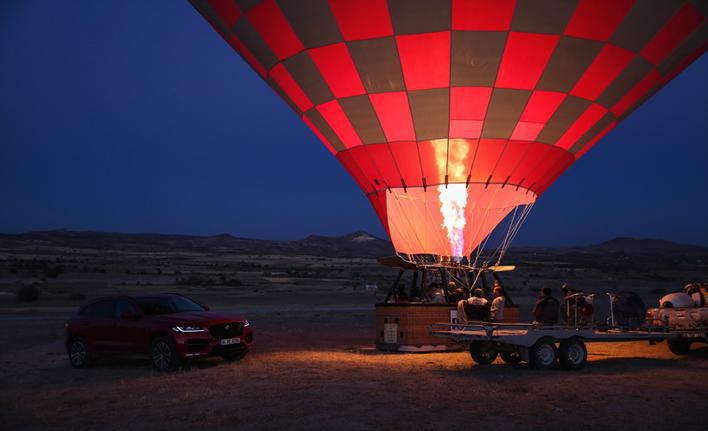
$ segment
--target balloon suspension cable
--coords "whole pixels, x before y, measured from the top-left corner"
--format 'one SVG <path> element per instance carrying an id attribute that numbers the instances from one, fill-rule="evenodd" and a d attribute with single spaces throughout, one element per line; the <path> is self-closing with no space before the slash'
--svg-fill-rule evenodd
<path id="1" fill-rule="evenodd" d="M 522 226 L 525 222 L 527 218 L 534 206 L 535 202 L 532 202 L 524 207 L 522 211 L 519 219 L 514 225 L 509 234 L 505 239 L 506 243 L 501 250 L 497 260 L 496 265 L 499 265 L 508 250 L 509 247 L 516 237 Z"/>
<path id="2" fill-rule="evenodd" d="M 474 259 L 471 265 L 474 268 L 479 268 L 483 270 L 491 266 L 499 265 L 522 226 L 533 208 L 534 202 L 525 205 L 516 207 L 509 217 L 509 222 L 504 236 L 494 251 L 488 254 L 485 253 L 486 247 L 492 235 L 491 232 L 476 249 L 474 255 Z"/>
<path id="3" fill-rule="evenodd" d="M 470 287 L 476 285 L 481 273 L 488 270 L 492 270 L 496 266 L 500 265 L 510 246 L 520 231 L 534 206 L 534 202 L 515 207 L 507 217 L 508 222 L 504 229 L 504 233 L 498 245 L 493 249 L 487 247 L 493 236 L 490 232 L 468 257 L 456 257 L 425 254 L 407 254 L 396 251 L 396 255 L 404 261 L 420 267 L 437 267 L 452 270 L 463 270 L 474 271 L 476 275 Z M 459 277 L 454 277 L 460 283 Z M 467 281 L 462 284 L 467 285 Z"/>

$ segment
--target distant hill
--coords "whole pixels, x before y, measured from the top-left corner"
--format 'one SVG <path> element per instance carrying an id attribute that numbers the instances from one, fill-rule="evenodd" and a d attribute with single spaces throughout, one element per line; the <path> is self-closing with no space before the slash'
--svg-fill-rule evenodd
<path id="1" fill-rule="evenodd" d="M 594 245 L 577 248 L 593 252 L 613 253 L 636 254 L 650 254 L 654 255 L 661 254 L 669 255 L 673 254 L 686 255 L 708 255 L 708 247 L 693 245 L 681 244 L 659 239 L 640 239 L 625 237 L 618 237 L 602 243 Z"/>
<path id="2" fill-rule="evenodd" d="M 29 249 L 42 246 L 108 250 L 139 251 L 169 251 L 248 254 L 264 255 L 271 254 L 327 256 L 331 257 L 358 257 L 375 258 L 392 255 L 394 251 L 391 242 L 363 231 L 359 231 L 341 236 L 331 236 L 311 235 L 301 240 L 266 240 L 237 237 L 227 234 L 208 236 L 138 233 L 123 233 L 63 230 L 29 232 L 20 234 L 0 234 L 0 247 Z M 620 237 L 595 245 L 562 248 L 542 247 L 511 247 L 510 256 L 519 256 L 531 253 L 547 253 L 553 255 L 635 255 L 663 257 L 678 256 L 708 256 L 708 247 L 680 244 L 658 239 L 637 239 Z"/>
<path id="3" fill-rule="evenodd" d="M 391 243 L 366 232 L 360 231 L 342 236 L 317 236 L 313 235 L 301 240 L 265 240 L 235 237 L 228 234 L 222 234 L 211 236 L 201 236 L 137 233 L 119 233 L 88 231 L 53 230 L 29 232 L 20 234 L 0 234 L 0 247 L 27 248 L 46 246 L 108 250 L 143 251 L 190 251 L 267 255 L 272 254 L 311 255 L 335 257 L 379 257 L 393 254 L 393 249 Z"/>

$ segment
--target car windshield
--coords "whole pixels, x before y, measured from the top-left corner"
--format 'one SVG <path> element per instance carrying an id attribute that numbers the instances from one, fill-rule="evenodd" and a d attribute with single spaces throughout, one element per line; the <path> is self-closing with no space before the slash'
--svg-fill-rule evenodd
<path id="1" fill-rule="evenodd" d="M 137 301 L 144 314 L 149 315 L 160 315 L 184 312 L 201 311 L 205 311 L 203 307 L 197 303 L 185 297 L 179 296 L 171 296 L 168 297 L 139 298 Z"/>

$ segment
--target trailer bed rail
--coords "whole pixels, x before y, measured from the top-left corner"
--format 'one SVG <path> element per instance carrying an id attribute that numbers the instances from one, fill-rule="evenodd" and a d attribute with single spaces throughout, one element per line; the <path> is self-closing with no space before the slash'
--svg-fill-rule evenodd
<path id="1" fill-rule="evenodd" d="M 548 368 L 558 360 L 565 368 L 578 369 L 585 365 L 587 354 L 585 343 L 594 342 L 648 341 L 652 343 L 664 341 L 668 341 L 672 352 L 687 352 L 692 342 L 699 341 L 705 342 L 708 337 L 708 327 L 700 327 L 675 329 L 655 326 L 647 326 L 632 328 L 585 326 L 545 326 L 528 323 L 494 323 L 484 322 L 452 323 L 434 323 L 429 328 L 429 335 L 451 339 L 460 343 L 469 344 L 473 359 L 480 364 L 493 362 L 498 352 L 506 362 L 525 360 L 539 368 Z M 561 345 L 556 349 L 556 342 Z M 516 353 L 514 357 L 509 352 Z"/>

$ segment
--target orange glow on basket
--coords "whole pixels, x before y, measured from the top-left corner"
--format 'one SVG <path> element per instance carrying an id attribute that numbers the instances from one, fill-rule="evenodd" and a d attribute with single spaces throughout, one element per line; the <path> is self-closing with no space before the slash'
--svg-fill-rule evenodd
<path id="1" fill-rule="evenodd" d="M 392 189 L 386 200 L 386 212 L 390 234 L 395 248 L 398 252 L 408 254 L 430 254 L 455 257 L 469 256 L 504 218 L 517 206 L 533 203 L 537 195 L 524 189 L 494 184 L 471 184 L 467 187 L 463 182 L 427 188 Z"/>

